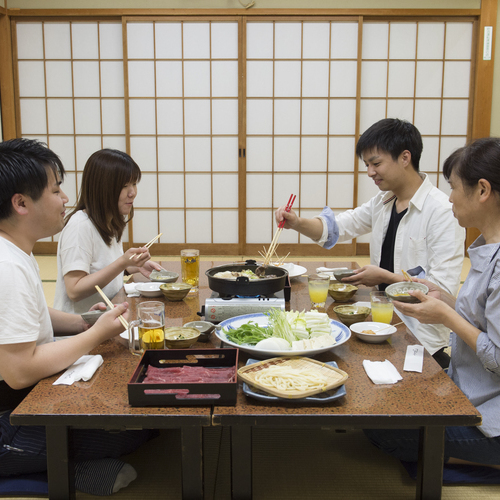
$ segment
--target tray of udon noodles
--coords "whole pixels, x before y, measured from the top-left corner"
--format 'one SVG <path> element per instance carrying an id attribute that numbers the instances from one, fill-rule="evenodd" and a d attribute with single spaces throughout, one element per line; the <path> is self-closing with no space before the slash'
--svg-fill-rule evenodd
<path id="1" fill-rule="evenodd" d="M 275 396 L 291 399 L 304 398 L 324 391 L 328 391 L 344 384 L 348 377 L 347 373 L 340 369 L 310 358 L 286 356 L 274 358 L 242 367 L 238 371 L 238 376 L 248 384 Z"/>

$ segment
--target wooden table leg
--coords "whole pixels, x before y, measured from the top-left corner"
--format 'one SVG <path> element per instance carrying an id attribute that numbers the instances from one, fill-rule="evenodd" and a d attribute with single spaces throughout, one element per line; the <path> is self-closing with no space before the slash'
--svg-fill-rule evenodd
<path id="1" fill-rule="evenodd" d="M 75 499 L 74 474 L 74 469 L 73 464 L 70 464 L 68 453 L 69 447 L 69 428 L 65 426 L 46 426 L 46 433 L 47 461 L 49 500 L 56 500 Z"/>
<path id="2" fill-rule="evenodd" d="M 252 428 L 249 426 L 233 426 L 230 428 L 231 436 L 231 467 L 232 475 L 231 479 L 232 485 L 232 500 L 248 500 L 252 498 Z"/>
<path id="3" fill-rule="evenodd" d="M 182 480 L 182 496 L 183 500 L 203 500 L 203 450 L 202 427 L 183 427 L 181 430 L 181 448 Z"/>
<path id="4" fill-rule="evenodd" d="M 419 500 L 423 499 L 428 500 L 437 500 L 441 499 L 444 455 L 444 436 L 445 428 L 442 426 L 431 426 L 421 428 L 420 433 L 419 459 L 418 466 L 416 498 Z"/>

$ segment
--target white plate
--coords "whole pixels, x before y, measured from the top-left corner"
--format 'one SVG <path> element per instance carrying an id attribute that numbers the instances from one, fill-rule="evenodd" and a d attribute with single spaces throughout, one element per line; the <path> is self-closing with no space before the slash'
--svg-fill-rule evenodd
<path id="1" fill-rule="evenodd" d="M 287 270 L 291 279 L 294 278 L 301 276 L 307 273 L 307 269 L 305 267 L 291 263 L 285 263 L 279 266 L 275 264 L 271 264 L 275 266 L 283 268 Z"/>
<path id="2" fill-rule="evenodd" d="M 231 347 L 235 347 L 260 358 L 295 355 L 300 356 L 312 356 L 334 349 L 348 340 L 351 335 L 349 328 L 343 324 L 337 321 L 331 320 L 331 334 L 336 340 L 336 345 L 316 349 L 302 350 L 263 350 L 250 345 L 241 345 L 228 340 L 222 329 L 238 328 L 242 325 L 252 321 L 260 326 L 266 327 L 268 324 L 268 316 L 261 313 L 255 313 L 235 317 L 222 321 L 215 330 L 215 335 L 223 342 Z"/>

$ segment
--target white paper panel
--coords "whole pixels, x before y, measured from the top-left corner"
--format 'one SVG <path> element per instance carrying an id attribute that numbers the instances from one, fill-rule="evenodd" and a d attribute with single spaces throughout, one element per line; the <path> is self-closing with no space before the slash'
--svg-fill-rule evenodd
<path id="1" fill-rule="evenodd" d="M 72 88 L 72 79 L 71 62 L 61 61 L 46 61 L 46 71 L 47 97 L 71 97 L 73 93 Z"/>
<path id="2" fill-rule="evenodd" d="M 436 175 L 438 174 L 431 174 L 430 173 L 429 178 L 432 184 L 436 186 L 441 190 L 449 197 L 451 192 L 451 189 L 448 183 L 442 174 Z"/>
<path id="3" fill-rule="evenodd" d="M 102 144 L 104 148 L 116 149 L 120 151 L 126 152 L 126 139 L 124 135 L 118 135 L 108 136 L 106 135 L 102 137 Z"/>
<path id="4" fill-rule="evenodd" d="M 213 192 L 213 206 L 217 208 L 238 208 L 238 174 L 222 174 L 220 175 L 214 175 L 213 178 L 212 188 Z"/>
<path id="5" fill-rule="evenodd" d="M 158 134 L 183 134 L 183 100 L 173 100 L 169 99 L 167 100 L 157 100 L 157 120 Z"/>
<path id="6" fill-rule="evenodd" d="M 74 99 L 75 117 L 75 132 L 78 134 L 101 134 L 101 112 L 100 101 L 96 99 Z M 68 101 L 66 105 L 67 106 L 71 107 L 72 102 Z"/>
<path id="7" fill-rule="evenodd" d="M 443 64 L 442 62 L 424 61 L 419 61 L 417 64 L 416 93 L 416 97 L 441 97 L 442 87 L 442 78 Z"/>
<path id="8" fill-rule="evenodd" d="M 384 61 L 366 61 L 362 63 L 361 76 L 361 97 L 385 97 L 387 92 L 387 63 Z"/>
<path id="9" fill-rule="evenodd" d="M 320 61 L 304 61 L 303 64 L 302 93 L 303 97 L 328 97 L 329 68 L 329 65 L 327 61 L 324 62 Z"/>
<path id="10" fill-rule="evenodd" d="M 300 151 L 300 137 L 276 137 L 274 140 L 274 171 L 299 171 Z"/>
<path id="11" fill-rule="evenodd" d="M 186 135 L 199 134 L 210 134 L 210 100 L 188 100 L 187 98 L 184 102 L 185 130 Z"/>
<path id="12" fill-rule="evenodd" d="M 331 64 L 330 81 L 330 97 L 355 97 L 357 90 L 357 63 L 354 61 L 340 61 L 336 62 L 334 60 Z"/>
<path id="13" fill-rule="evenodd" d="M 158 97 L 182 97 L 182 63 L 179 61 L 157 61 L 156 66 L 156 89 Z"/>
<path id="14" fill-rule="evenodd" d="M 99 78 L 99 63 L 96 61 L 75 61 L 73 64 L 73 75 L 74 97 L 99 97 L 100 93 Z"/>
<path id="15" fill-rule="evenodd" d="M 98 136 L 76 136 L 76 147 L 77 169 L 82 172 L 89 157 L 96 151 L 101 150 L 101 138 Z"/>
<path id="16" fill-rule="evenodd" d="M 98 59 L 99 55 L 98 44 L 98 38 L 97 23 L 93 22 L 87 23 L 74 22 L 71 27 L 72 39 L 72 49 L 73 59 Z"/>
<path id="17" fill-rule="evenodd" d="M 250 174 L 247 175 L 247 188 L 246 192 L 247 202 L 247 208 L 253 208 L 270 207 L 272 203 L 272 179 L 271 175 L 265 174 Z"/>
<path id="18" fill-rule="evenodd" d="M 45 59 L 71 59 L 70 27 L 70 22 L 60 22 L 56 23 L 46 22 L 44 25 L 44 37 Z"/>
<path id="19" fill-rule="evenodd" d="M 260 243 L 258 244 L 264 243 L 268 246 L 272 240 L 274 227 L 273 222 L 273 210 L 253 210 L 246 212 L 247 222 L 247 233 L 246 237 L 247 243 L 253 244 Z M 287 231 L 285 231 L 282 236 L 286 235 Z M 281 237 L 279 241 L 283 241 Z"/>
<path id="20" fill-rule="evenodd" d="M 275 23 L 275 59 L 300 59 L 301 55 L 301 23 Z"/>
<path id="21" fill-rule="evenodd" d="M 155 208 L 157 205 L 157 178 L 156 174 L 142 172 L 141 180 L 139 184 L 138 183 L 137 195 L 134 202 L 134 207 L 140 208 L 144 207 L 151 208 Z M 151 237 L 149 239 L 144 241 L 149 241 Z"/>
<path id="22" fill-rule="evenodd" d="M 468 104 L 468 100 L 443 100 L 442 123 L 442 135 L 466 135 L 467 131 Z"/>
<path id="23" fill-rule="evenodd" d="M 273 97 L 273 61 L 247 61 L 247 97 Z"/>
<path id="24" fill-rule="evenodd" d="M 439 134 L 441 118 L 441 100 L 429 100 L 419 99 L 415 101 L 415 119 L 414 124 L 423 135 L 428 134 Z"/>
<path id="25" fill-rule="evenodd" d="M 338 100 L 332 99 L 330 102 L 330 115 L 329 132 L 331 135 L 340 134 L 355 134 L 356 107 L 356 101 L 353 99 L 342 99 Z"/>
<path id="26" fill-rule="evenodd" d="M 138 165 L 142 172 L 149 171 L 156 171 L 156 139 L 153 137 L 131 137 L 130 142 L 130 155 Z"/>
<path id="27" fill-rule="evenodd" d="M 328 174 L 328 199 L 327 206 L 338 208 L 348 209 L 353 208 L 353 200 L 354 176 L 346 174 Z"/>
<path id="28" fill-rule="evenodd" d="M 204 211 L 198 210 L 189 210 L 186 214 L 186 243 L 212 243 L 211 228 L 212 225 L 211 220 L 211 211 L 209 210 Z"/>
<path id="29" fill-rule="evenodd" d="M 332 59 L 357 59 L 358 41 L 358 23 L 331 22 L 331 55 Z"/>
<path id="30" fill-rule="evenodd" d="M 144 243 L 149 241 L 152 237 L 151 235 L 155 235 L 158 234 L 158 216 L 156 210 L 143 210 L 135 209 L 134 216 L 132 221 L 133 225 L 133 237 L 135 243 Z"/>
<path id="31" fill-rule="evenodd" d="M 159 190 L 159 203 L 160 207 L 175 207 L 177 208 L 184 207 L 184 174 L 161 174 L 158 176 Z"/>
<path id="32" fill-rule="evenodd" d="M 43 44 L 42 23 L 27 23 L 21 22 L 16 24 L 17 30 L 17 37 L 18 59 L 43 59 Z"/>
<path id="33" fill-rule="evenodd" d="M 327 147 L 328 143 L 326 137 L 303 137 L 301 147 L 301 171 L 304 172 L 318 171 L 323 172 L 327 170 Z"/>
<path id="34" fill-rule="evenodd" d="M 246 146 L 246 159 L 247 157 L 246 166 L 247 172 L 256 171 L 271 171 L 272 167 L 272 154 L 273 149 L 272 138 L 268 137 L 247 137 Z"/>
<path id="35" fill-rule="evenodd" d="M 210 137 L 186 137 L 185 142 L 185 167 L 186 171 L 210 171 L 211 167 L 211 152 Z"/>
<path id="36" fill-rule="evenodd" d="M 213 212 L 213 224 L 214 228 L 213 233 L 213 243 L 238 243 L 238 212 L 234 210 L 229 210 L 217 211 L 217 210 Z"/>
<path id="37" fill-rule="evenodd" d="M 160 210 L 160 231 L 163 232 L 162 239 L 165 243 L 185 243 L 185 236 L 184 232 L 185 228 L 184 217 L 184 212 L 180 210 Z"/>
<path id="38" fill-rule="evenodd" d="M 182 59 L 182 45 L 181 22 L 155 22 L 155 29 L 156 55 L 157 59 Z"/>
<path id="39" fill-rule="evenodd" d="M 214 171 L 228 171 L 238 172 L 238 137 L 213 137 L 212 142 L 212 153 L 213 165 L 212 167 Z"/>
<path id="40" fill-rule="evenodd" d="M 299 177 L 295 174 L 278 174 L 275 176 L 274 189 L 274 208 L 278 208 L 279 206 L 286 205 L 292 193 L 298 195 L 299 191 Z"/>
<path id="41" fill-rule="evenodd" d="M 327 194 L 326 189 L 326 174 L 311 174 L 303 173 L 301 176 L 301 197 L 300 204 L 305 207 L 312 208 L 318 208 L 318 212 L 323 208 L 326 202 L 326 198 Z M 285 199 L 284 203 L 286 203 Z"/>
<path id="42" fill-rule="evenodd" d="M 362 55 L 363 60 L 370 59 L 386 59 L 388 56 L 388 40 L 389 24 L 385 22 L 381 22 L 379 23 L 363 23 L 363 30 Z"/>
<path id="43" fill-rule="evenodd" d="M 77 197 L 76 177 L 75 173 L 71 172 L 66 172 L 63 183 L 61 186 L 62 189 L 68 198 L 68 202 L 65 206 L 70 207 L 75 206 Z"/>
<path id="44" fill-rule="evenodd" d="M 438 137 L 428 137 L 422 136 L 423 144 L 423 149 L 420 161 L 420 171 L 424 171 L 426 172 L 433 171 L 437 171 L 439 164 L 439 142 L 440 142 Z"/>
<path id="45" fill-rule="evenodd" d="M 129 93 L 130 97 L 155 97 L 155 84 L 154 61 L 128 61 L 129 75 Z"/>
<path id="46" fill-rule="evenodd" d="M 101 95 L 104 97 L 124 97 L 123 68 L 123 62 L 119 61 L 104 61 L 100 63 L 101 65 Z"/>
<path id="47" fill-rule="evenodd" d="M 439 160 L 440 165 L 439 169 L 442 171 L 443 166 L 444 162 L 452 152 L 459 148 L 464 146 L 466 143 L 466 137 L 444 137 L 441 139 L 440 162 Z"/>
<path id="48" fill-rule="evenodd" d="M 102 130 L 104 134 L 113 134 L 120 135 L 125 134 L 125 105 L 123 99 L 102 99 L 101 103 L 102 109 Z"/>
<path id="49" fill-rule="evenodd" d="M 414 107 L 414 103 L 413 99 L 392 99 L 387 101 L 387 118 L 397 118 L 406 120 L 413 123 Z"/>
<path id="50" fill-rule="evenodd" d="M 360 132 L 361 134 L 374 123 L 386 117 L 386 104 L 385 100 L 378 100 L 362 99 L 360 107 Z"/>
<path id="51" fill-rule="evenodd" d="M 212 101 L 212 132 L 214 135 L 233 134 L 238 135 L 238 103 L 237 99 L 221 99 Z"/>
<path id="52" fill-rule="evenodd" d="M 273 37 L 273 23 L 263 23 L 247 22 L 247 59 L 273 59 L 273 44 L 274 46 Z"/>
<path id="53" fill-rule="evenodd" d="M 43 62 L 39 61 L 19 61 L 18 65 L 19 75 L 19 93 L 20 97 L 45 97 L 45 71 Z"/>
<path id="54" fill-rule="evenodd" d="M 212 96 L 217 97 L 238 97 L 238 65 L 237 61 L 214 61 L 212 64 Z"/>
<path id="55" fill-rule="evenodd" d="M 328 171 L 342 171 L 353 172 L 355 163 L 355 142 L 354 137 L 329 137 L 328 164 Z"/>
<path id="56" fill-rule="evenodd" d="M 249 99 L 247 102 L 247 134 L 251 135 L 254 134 L 272 134 L 272 125 L 273 119 L 272 115 L 273 111 L 272 108 L 273 104 L 271 100 L 259 100 Z"/>
<path id="57" fill-rule="evenodd" d="M 279 243 L 288 243 L 295 244 L 299 243 L 299 237 L 301 236 L 297 231 L 285 229 L 281 234 L 279 241 Z M 274 217 L 274 213 L 271 213 L 271 221 L 273 234 L 271 236 L 271 240 L 270 240 L 264 242 L 266 250 L 268 248 L 273 236 L 276 231 L 277 227 Z M 285 257 L 286 253 L 278 247 L 277 253 L 279 257 Z M 298 209 L 297 199 L 293 207 L 297 211 Z M 301 216 L 306 211 L 300 211 Z M 313 240 L 307 239 L 308 244 Z M 317 211 L 315 211 L 315 215 L 317 215 Z M 305 242 L 305 239 L 301 240 Z"/>
<path id="58" fill-rule="evenodd" d="M 100 35 L 99 39 L 100 47 L 100 55 L 101 59 L 114 59 L 123 60 L 123 51 L 122 28 L 121 23 L 99 23 L 99 29 Z"/>
<path id="59" fill-rule="evenodd" d="M 301 63 L 298 61 L 276 61 L 275 66 L 275 87 L 274 91 L 276 97 L 299 97 L 301 92 Z"/>
<path id="60" fill-rule="evenodd" d="M 132 135 L 141 134 L 155 134 L 155 101 L 148 99 L 130 99 L 129 104 L 130 126 L 130 132 Z"/>
<path id="61" fill-rule="evenodd" d="M 238 24 L 235 22 L 222 23 L 214 22 L 211 25 L 211 57 L 214 59 L 238 59 Z"/>
<path id="62" fill-rule="evenodd" d="M 418 25 L 418 34 L 417 57 L 420 59 L 442 59 L 444 55 L 444 23 L 432 23 L 420 22 Z"/>
<path id="63" fill-rule="evenodd" d="M 416 53 L 416 41 L 417 23 L 390 23 L 390 35 L 389 58 L 392 59 L 415 59 Z"/>
<path id="64" fill-rule="evenodd" d="M 48 130 L 50 134 L 69 134 L 73 133 L 73 104 L 72 100 L 66 99 L 48 99 L 47 102 L 48 124 Z M 78 124 L 78 118 L 77 119 L 76 123 Z M 100 129 L 98 121 L 98 128 Z"/>
<path id="65" fill-rule="evenodd" d="M 210 97 L 210 63 L 207 61 L 188 61 L 184 63 L 184 95 L 187 97 Z"/>
<path id="66" fill-rule="evenodd" d="M 303 59 L 329 59 L 330 32 L 330 27 L 329 23 L 321 23 L 305 22 L 303 25 Z"/>
<path id="67" fill-rule="evenodd" d="M 403 61 L 389 61 L 389 68 L 388 95 L 390 97 L 414 97 L 415 64 L 413 61 L 409 62 Z"/>
<path id="68" fill-rule="evenodd" d="M 307 135 L 320 135 L 327 134 L 328 118 L 328 101 L 325 99 L 313 99 L 315 100 L 302 99 L 302 134 Z"/>
<path id="69" fill-rule="evenodd" d="M 300 134 L 300 100 L 282 99 L 284 100 L 276 100 L 274 104 L 274 130 L 275 134 Z"/>
<path id="70" fill-rule="evenodd" d="M 60 158 L 66 171 L 71 170 L 75 170 L 75 154 L 74 141 L 73 137 L 63 136 L 49 136 L 48 147 L 56 153 Z"/>
<path id="71" fill-rule="evenodd" d="M 363 166 L 363 169 L 360 169 L 360 173 L 358 176 L 358 206 L 359 206 L 368 201 L 380 191 L 373 181 L 369 178 L 366 172 L 366 167 Z"/>
<path id="72" fill-rule="evenodd" d="M 182 137 L 158 137 L 158 171 L 182 171 L 184 167 L 184 155 L 183 151 L 184 143 Z"/>
<path id="73" fill-rule="evenodd" d="M 183 23 L 183 36 L 184 58 L 187 59 L 209 59 L 210 55 L 209 50 L 210 46 L 209 33 L 209 23 Z"/>
<path id="74" fill-rule="evenodd" d="M 140 23 L 134 22 L 127 22 L 127 41 L 128 59 L 153 59 L 155 54 L 154 49 L 154 44 L 153 23 L 151 22 Z"/>
<path id="75" fill-rule="evenodd" d="M 443 91 L 443 97 L 462 97 L 467 98 L 469 97 L 470 67 L 470 62 L 466 61 L 449 61 L 445 63 L 445 69 Z"/>
<path id="76" fill-rule="evenodd" d="M 471 59 L 472 35 L 472 22 L 464 23 L 447 22 L 446 25 L 446 36 L 445 55 L 446 59 Z"/>

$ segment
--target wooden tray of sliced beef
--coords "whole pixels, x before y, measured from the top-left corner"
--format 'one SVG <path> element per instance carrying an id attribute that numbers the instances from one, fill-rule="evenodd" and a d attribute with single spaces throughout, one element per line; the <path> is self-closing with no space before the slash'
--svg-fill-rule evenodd
<path id="1" fill-rule="evenodd" d="M 146 350 L 141 359 L 128 384 L 129 405 L 134 406 L 191 406 L 236 405 L 237 383 L 238 349 L 232 348 L 222 348 L 220 349 L 204 349 Z"/>

